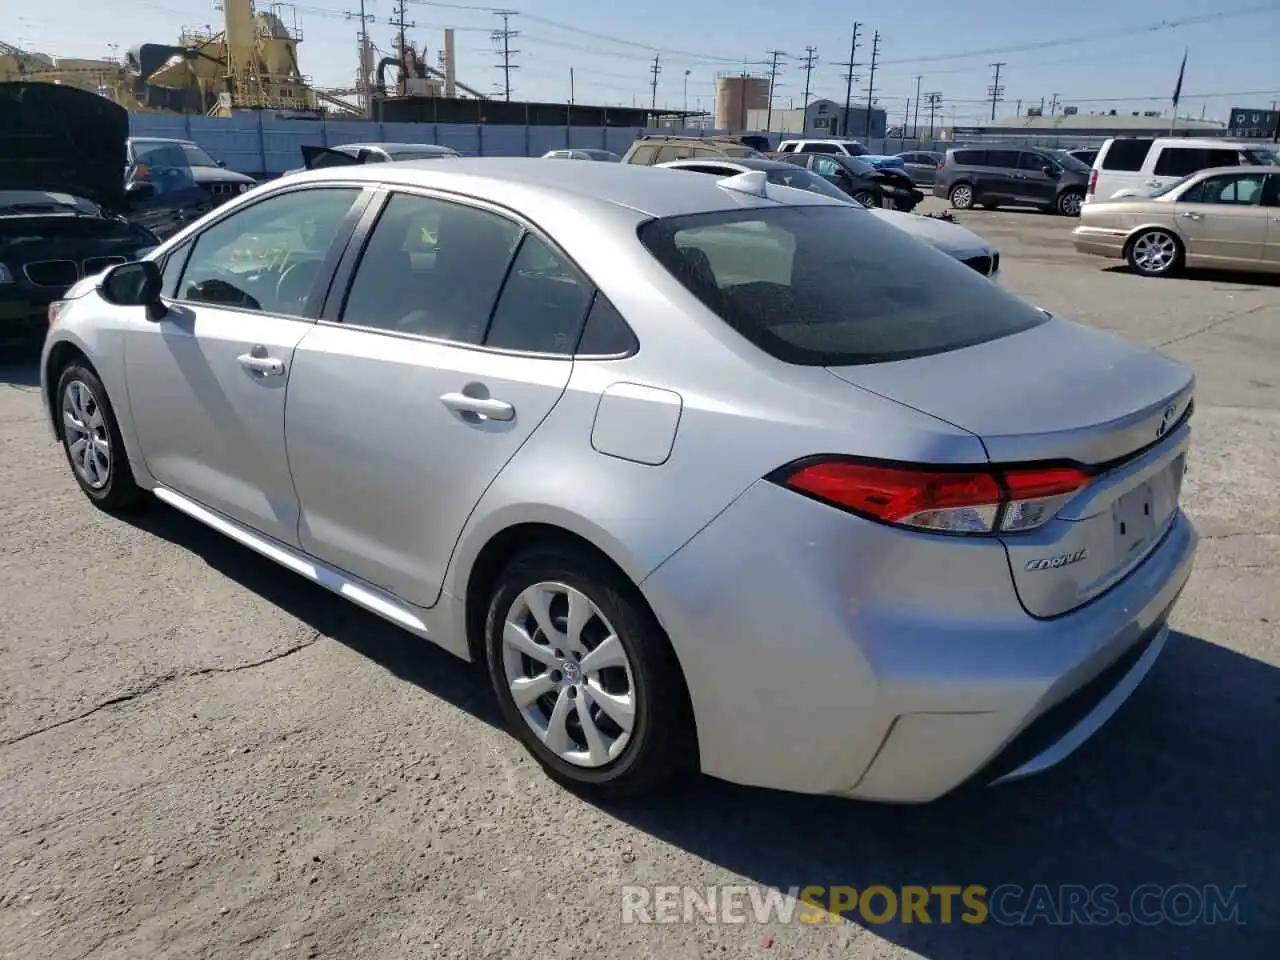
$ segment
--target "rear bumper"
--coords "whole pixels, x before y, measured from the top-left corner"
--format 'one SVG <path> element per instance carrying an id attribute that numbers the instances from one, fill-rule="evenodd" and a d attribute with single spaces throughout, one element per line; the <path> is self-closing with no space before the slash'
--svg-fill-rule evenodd
<path id="1" fill-rule="evenodd" d="M 1037 621 L 1023 611 L 1015 596 L 1004 547 L 992 541 L 907 533 L 852 517 L 764 482 L 753 487 L 641 585 L 672 639 L 691 690 L 704 772 L 736 783 L 889 802 L 928 802 L 974 779 L 990 782 L 1036 773 L 1068 756 L 1111 716 L 1145 675 L 1163 646 L 1165 618 L 1187 579 L 1198 537 L 1181 512 L 1149 559 L 1107 593 L 1069 615 Z"/>
<path id="2" fill-rule="evenodd" d="M 1127 231 L 1122 230 L 1081 225 L 1074 229 L 1072 235 L 1074 245 L 1079 252 L 1117 259 L 1123 258 L 1125 243 L 1127 239 Z"/>

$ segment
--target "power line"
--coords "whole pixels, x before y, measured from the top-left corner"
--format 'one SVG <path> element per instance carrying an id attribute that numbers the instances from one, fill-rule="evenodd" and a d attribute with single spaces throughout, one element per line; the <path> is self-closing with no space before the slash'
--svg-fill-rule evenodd
<path id="1" fill-rule="evenodd" d="M 866 114 L 865 121 L 864 139 L 870 139 L 872 126 L 872 112 L 875 76 L 877 65 L 880 40 L 880 35 L 877 29 L 874 34 L 869 77 Z"/>
<path id="2" fill-rule="evenodd" d="M 841 135 L 848 136 L 848 124 L 851 102 L 852 84 L 855 76 L 854 71 L 858 65 L 855 60 L 861 26 L 860 22 L 855 22 L 853 28 L 849 60 L 838 65 L 847 67 L 847 71 L 844 75 L 846 82 L 846 92 Z"/>
<path id="3" fill-rule="evenodd" d="M 1000 82 L 1000 77 L 1001 69 L 1008 64 L 1004 62 L 997 62 L 989 65 L 994 68 L 994 76 L 993 83 L 988 89 L 991 105 L 991 120 L 994 122 L 998 103 L 1003 100 L 1004 89 Z"/>
<path id="4" fill-rule="evenodd" d="M 510 30 L 510 18 L 518 12 L 510 10 L 500 10 L 494 12 L 502 19 L 503 25 L 502 29 L 493 31 L 491 37 L 495 44 L 500 43 L 501 62 L 499 65 L 503 72 L 504 82 L 504 99 L 509 102 L 511 98 L 511 70 L 519 68 L 511 63 L 512 56 L 520 51 L 511 49 L 510 42 L 519 35 L 519 31 Z"/>
<path id="5" fill-rule="evenodd" d="M 766 124 L 765 128 L 766 132 L 771 131 L 771 123 L 775 84 L 779 66 L 779 59 L 788 55 L 783 51 L 775 49 L 765 52 L 771 58 L 770 67 Z"/>

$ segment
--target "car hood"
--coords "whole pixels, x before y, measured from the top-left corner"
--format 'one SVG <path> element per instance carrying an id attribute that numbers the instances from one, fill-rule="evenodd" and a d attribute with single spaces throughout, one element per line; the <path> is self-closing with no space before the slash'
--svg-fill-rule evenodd
<path id="1" fill-rule="evenodd" d="M 0 189 L 50 191 L 83 196 L 113 211 L 124 207 L 123 174 L 127 161 L 128 114 L 125 109 L 99 95 L 68 86 L 28 82 L 0 82 Z"/>
<path id="2" fill-rule="evenodd" d="M 193 178 L 197 184 L 218 182 L 225 183 L 245 183 L 252 184 L 256 183 L 253 177 L 224 167 L 192 166 L 191 171 Z"/>
<path id="3" fill-rule="evenodd" d="M 955 257 L 989 254 L 994 248 L 972 231 L 957 224 L 915 214 L 879 208 L 868 208 L 872 215 Z"/>

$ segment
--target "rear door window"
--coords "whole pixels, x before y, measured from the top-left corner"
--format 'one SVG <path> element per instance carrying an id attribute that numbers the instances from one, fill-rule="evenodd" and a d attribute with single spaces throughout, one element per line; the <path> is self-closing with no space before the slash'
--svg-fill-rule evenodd
<path id="1" fill-rule="evenodd" d="M 1142 170 L 1148 153 L 1154 142 L 1150 139 L 1118 139 L 1112 141 L 1102 157 L 1102 170 L 1114 171 L 1137 172 Z"/>
<path id="2" fill-rule="evenodd" d="M 985 164 L 986 156 L 986 151 L 976 150 L 962 150 L 953 152 L 953 164 L 967 166 L 981 166 Z"/>
<path id="3" fill-rule="evenodd" d="M 485 345 L 503 349 L 546 354 L 568 355 L 574 352 L 594 290 L 584 276 L 561 254 L 533 234 L 526 233 L 503 286 L 484 341 Z"/>
<path id="4" fill-rule="evenodd" d="M 1012 150 L 987 150 L 985 166 L 1001 168 L 1015 169 L 1019 166 L 1020 152 Z"/>
<path id="5" fill-rule="evenodd" d="M 1247 175 L 1230 175 L 1211 177 L 1202 182 L 1194 200 L 1184 197 L 1179 202 L 1194 202 L 1216 204 L 1255 206 L 1261 202 L 1266 179 L 1266 174 L 1251 174 Z"/>
<path id="6" fill-rule="evenodd" d="M 1222 166 L 1234 166 L 1239 164 L 1238 151 L 1227 149 L 1194 147 L 1164 146 L 1156 160 L 1153 172 L 1155 176 L 1172 176 L 1181 177 L 1205 169 Z"/>
<path id="7" fill-rule="evenodd" d="M 805 145 L 805 151 L 811 153 L 832 154 L 841 153 L 840 149 L 834 144 L 815 142 L 810 142 Z"/>
<path id="8" fill-rule="evenodd" d="M 904 231 L 848 206 L 786 207 L 718 212 L 650 221 L 639 231 L 642 244 L 707 308 L 753 344 L 785 362 L 807 365 L 844 365 L 891 361 L 952 350 L 1016 333 L 1045 322 L 1045 315 L 952 257 L 919 258 L 917 240 Z"/>
<path id="9" fill-rule="evenodd" d="M 670 162 L 674 160 L 685 159 L 691 156 L 692 151 L 688 147 L 664 146 L 658 150 L 657 159 L 653 162 L 658 163 Z"/>

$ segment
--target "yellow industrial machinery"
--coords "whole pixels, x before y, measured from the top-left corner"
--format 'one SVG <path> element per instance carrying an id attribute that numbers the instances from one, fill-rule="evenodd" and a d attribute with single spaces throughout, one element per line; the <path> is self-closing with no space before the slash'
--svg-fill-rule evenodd
<path id="1" fill-rule="evenodd" d="M 21 81 L 63 84 L 97 93 L 132 111 L 146 110 L 137 100 L 134 92 L 135 76 L 123 63 L 108 59 L 99 60 L 57 57 L 22 49 L 0 41 L 0 82 Z"/>

